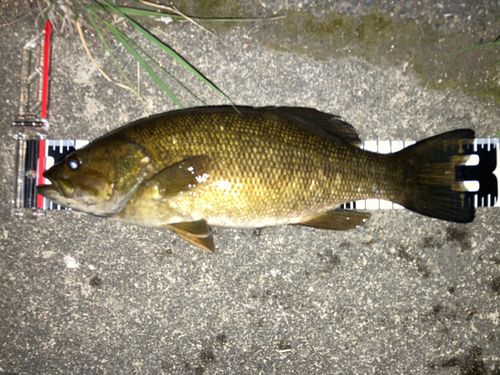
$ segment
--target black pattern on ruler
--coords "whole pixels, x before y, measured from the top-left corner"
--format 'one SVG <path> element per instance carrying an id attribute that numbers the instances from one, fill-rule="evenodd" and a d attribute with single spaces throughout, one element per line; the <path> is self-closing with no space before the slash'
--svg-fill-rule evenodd
<path id="1" fill-rule="evenodd" d="M 497 145 L 493 143 L 488 146 L 484 144 L 478 144 L 477 150 L 473 152 L 479 156 L 479 164 L 476 166 L 460 166 L 456 167 L 457 180 L 475 180 L 479 181 L 479 190 L 473 194 L 477 196 L 477 207 L 483 207 L 492 206 L 498 201 L 498 182 L 496 177 L 493 173 L 497 166 L 496 154 L 497 150 Z M 488 196 L 490 196 L 490 201 L 488 201 Z"/>
<path id="2" fill-rule="evenodd" d="M 62 148 L 55 144 L 49 141 L 48 155 L 54 159 L 54 164 L 58 163 L 61 160 L 67 155 L 75 150 L 74 143 L 70 146 L 68 141 L 63 141 L 63 146 Z M 47 209 L 54 209 L 58 210 L 63 209 L 67 209 L 67 207 L 56 205 L 53 201 L 48 201 L 49 203 Z"/>
<path id="3" fill-rule="evenodd" d="M 499 190 L 499 181 L 493 172 L 496 170 L 498 163 L 497 159 L 499 143 L 497 138 L 478 138 L 474 140 L 477 147 L 470 145 L 464 146 L 465 150 L 450 149 L 449 154 L 477 154 L 479 158 L 479 165 L 456 166 L 456 181 L 479 181 L 479 190 L 476 192 L 464 192 L 462 198 L 465 205 L 473 204 L 477 207 L 490 207 L 495 205 L 500 197 Z M 76 141 L 68 140 L 48 140 L 48 156 L 52 157 L 55 164 L 74 150 Z M 25 163 L 26 171 L 35 170 L 32 166 L 36 166 L 36 161 L 38 150 L 38 143 L 34 144 L 33 143 L 26 146 L 26 159 Z M 34 179 L 29 179 L 25 177 L 26 188 L 23 192 L 25 200 L 25 207 L 29 207 L 30 202 L 29 199 L 33 199 L 33 187 L 35 183 Z M 349 202 L 339 206 L 343 209 L 357 209 L 357 202 Z M 48 200 L 45 209 L 62 209 Z M 400 146 L 393 150 L 394 142 L 404 142 L 402 141 L 392 141 L 390 151 L 394 152 L 400 150 Z M 404 147 L 407 147 L 416 142 L 407 140 Z M 377 142 L 377 147 L 374 151 L 383 152 L 378 148 L 381 142 Z M 82 143 L 79 147 L 86 145 L 89 141 L 78 141 Z M 367 201 L 359 201 L 362 203 Z M 363 203 L 360 207 L 364 207 Z"/>
<path id="4" fill-rule="evenodd" d="M 25 155 L 26 155 L 24 168 L 25 172 L 24 177 L 23 175 L 24 181 L 23 202 L 23 208 L 29 208 L 36 207 L 36 175 L 38 158 L 39 146 L 39 140 L 29 140 L 25 142 L 26 148 Z"/>

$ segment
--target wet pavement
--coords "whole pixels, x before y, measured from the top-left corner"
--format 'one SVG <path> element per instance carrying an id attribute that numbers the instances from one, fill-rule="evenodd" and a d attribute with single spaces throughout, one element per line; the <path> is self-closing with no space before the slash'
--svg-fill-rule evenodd
<path id="1" fill-rule="evenodd" d="M 1 178 L 0 289 L 0 374 L 342 374 L 393 373 L 418 374 L 500 374 L 500 210 L 478 209 L 474 223 L 461 225 L 430 219 L 408 211 L 375 211 L 368 226 L 348 232 L 335 232 L 296 226 L 265 228 L 256 234 L 253 230 L 215 229 L 216 250 L 212 255 L 191 246 L 168 231 L 123 225 L 76 212 L 50 212 L 43 221 L 15 220 L 10 214 L 14 165 L 14 142 L 10 125 L 18 110 L 21 44 L 35 33 L 36 5 L 4 3 L 2 25 L 20 19 L 0 28 L 0 50 L 2 65 L 0 101 L 3 114 L 0 129 Z M 273 105 L 306 106 L 340 115 L 357 129 L 362 139 L 420 139 L 453 129 L 472 128 L 478 137 L 491 137 L 500 130 L 495 88 L 499 85 L 493 47 L 450 58 L 442 55 L 467 45 L 494 40 L 499 32 L 494 3 L 456 2 L 381 2 L 229 2 L 225 8 L 240 17 L 286 15 L 285 20 L 215 27 L 217 38 L 189 22 L 164 24 L 161 36 L 238 104 L 258 106 Z M 105 80 L 89 60 L 75 31 L 57 32 L 53 38 L 49 138 L 92 139 L 146 114 L 144 108 L 134 95 Z M 174 109 L 175 105 L 141 72 L 141 96 L 154 113 Z M 171 61 L 161 58 L 161 63 L 190 86 L 207 104 L 222 104 L 223 100 Z M 114 79 L 119 79 L 110 59 L 87 28 L 87 42 L 95 58 Z M 135 83 L 137 65 L 116 43 L 112 48 Z M 202 9 L 186 1 L 177 6 L 192 16 Z M 186 93 L 176 90 L 185 106 L 200 105 Z M 144 48 L 157 58 L 158 51 L 144 44 Z M 335 41 L 330 35 L 346 38 Z"/>

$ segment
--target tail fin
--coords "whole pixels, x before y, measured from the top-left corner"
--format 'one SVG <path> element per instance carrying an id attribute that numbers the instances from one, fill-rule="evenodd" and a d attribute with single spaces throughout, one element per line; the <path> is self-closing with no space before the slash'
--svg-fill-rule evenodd
<path id="1" fill-rule="evenodd" d="M 406 164 L 406 180 L 408 184 L 402 195 L 394 201 L 413 211 L 432 217 L 453 222 L 464 223 L 473 221 L 475 212 L 471 194 L 467 190 L 461 181 L 456 181 L 456 166 L 464 165 L 469 157 L 471 144 L 474 138 L 474 131 L 463 129 L 449 132 L 423 140 L 395 154 Z"/>

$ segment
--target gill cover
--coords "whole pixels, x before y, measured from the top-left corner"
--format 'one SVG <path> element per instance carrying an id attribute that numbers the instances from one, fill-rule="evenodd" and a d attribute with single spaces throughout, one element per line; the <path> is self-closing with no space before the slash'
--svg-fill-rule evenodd
<path id="1" fill-rule="evenodd" d="M 117 141 L 91 143 L 86 147 L 71 154 L 44 173 L 44 177 L 50 180 L 52 184 L 39 187 L 37 192 L 58 204 L 80 211 L 100 216 L 113 216 L 119 213 L 146 176 L 151 167 L 149 158 L 141 146 L 132 142 L 116 140 Z"/>

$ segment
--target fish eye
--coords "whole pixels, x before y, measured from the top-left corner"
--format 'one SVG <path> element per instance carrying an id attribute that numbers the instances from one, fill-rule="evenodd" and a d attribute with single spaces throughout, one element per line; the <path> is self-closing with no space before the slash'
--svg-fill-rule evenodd
<path id="1" fill-rule="evenodd" d="M 69 158 L 68 158 L 66 162 L 69 168 L 73 170 L 77 170 L 79 168 L 81 164 L 81 160 L 78 158 L 74 156 Z"/>

